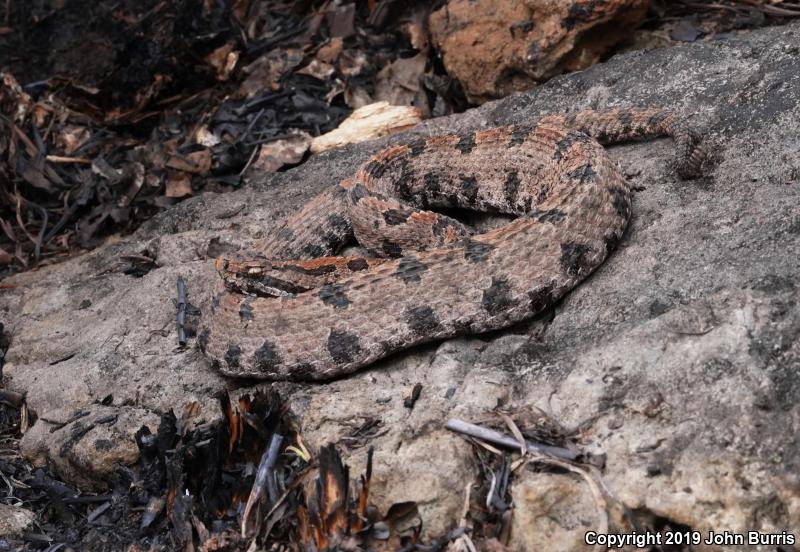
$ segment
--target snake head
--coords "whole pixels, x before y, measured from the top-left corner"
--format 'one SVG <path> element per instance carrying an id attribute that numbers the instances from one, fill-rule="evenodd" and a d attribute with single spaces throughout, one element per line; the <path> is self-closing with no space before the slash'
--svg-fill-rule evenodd
<path id="1" fill-rule="evenodd" d="M 293 297 L 297 294 L 308 289 L 283 276 L 280 270 L 269 261 L 262 259 L 253 259 L 243 260 L 220 257 L 215 262 L 215 267 L 224 282 L 226 289 L 235 292 L 257 295 L 263 297 Z"/>

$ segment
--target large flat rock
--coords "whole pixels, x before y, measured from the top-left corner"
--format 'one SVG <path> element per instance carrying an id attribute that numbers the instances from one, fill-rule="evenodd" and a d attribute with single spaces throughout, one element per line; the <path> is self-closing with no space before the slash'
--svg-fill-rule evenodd
<path id="1" fill-rule="evenodd" d="M 800 23 L 720 41 L 628 54 L 461 115 L 429 121 L 406 134 L 319 155 L 295 170 L 255 180 L 237 193 L 196 197 L 151 220 L 134 235 L 65 262 L 18 275 L 3 282 L 17 286 L 0 295 L 0 314 L 12 339 L 5 370 L 10 388 L 24 392 L 40 419 L 23 439 L 24 452 L 39 463 L 48 460 L 66 477 L 96 486 L 117 461 L 135 461 L 134 431 L 143 423 L 154 424 L 160 411 L 198 400 L 207 419 L 218 415 L 214 392 L 253 384 L 221 378 L 194 346 L 178 349 L 172 301 L 178 276 L 186 280 L 190 301 L 207 313 L 216 277 L 212 257 L 239 248 L 268 233 L 274 222 L 338 179 L 348 176 L 373 152 L 409 136 L 493 126 L 586 107 L 665 106 L 693 113 L 713 147 L 715 161 L 703 179 L 682 182 L 674 175 L 670 140 L 614 147 L 611 152 L 636 187 L 632 221 L 617 250 L 598 271 L 549 312 L 531 322 L 491 336 L 456 339 L 395 356 L 354 375 L 326 384 L 276 384 L 301 419 L 305 438 L 312 447 L 341 440 L 356 470 L 364 461 L 367 442 L 376 448 L 374 498 L 384 510 L 396 500 L 417 500 L 429 533 L 438 534 L 458 523 L 465 485 L 477 472 L 470 446 L 442 428 L 447 418 L 475 419 L 498 403 L 539 407 L 566 427 L 579 427 L 583 446 L 608 455 L 603 477 L 611 490 L 635 513 L 706 531 L 800 531 L 800 290 Z M 595 519 L 547 498 L 566 497 L 588 513 L 581 481 L 573 476 L 524 472 L 513 492 L 521 518 L 538 522 L 515 524 L 513 549 L 542 546 L 541 531 L 562 542 L 591 527 Z M 154 255 L 158 266 L 139 279 L 119 272 L 121 256 Z M 424 388 L 413 411 L 403 407 L 403 398 L 417 382 Z M 359 427 L 375 427 L 367 438 Z"/>

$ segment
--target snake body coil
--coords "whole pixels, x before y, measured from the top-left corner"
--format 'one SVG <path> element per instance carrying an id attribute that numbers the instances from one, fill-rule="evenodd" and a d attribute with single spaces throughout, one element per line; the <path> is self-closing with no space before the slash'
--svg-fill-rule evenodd
<path id="1" fill-rule="evenodd" d="M 356 174 L 314 198 L 251 251 L 232 259 L 219 259 L 216 264 L 225 282 L 197 339 L 201 349 L 225 375 L 273 379 L 326 379 L 349 373 L 394 352 L 427 341 L 500 329 L 531 317 L 550 306 L 598 267 L 614 248 L 629 221 L 631 189 L 599 142 L 608 143 L 671 134 L 677 146 L 679 170 L 685 177 L 697 173 L 704 153 L 676 113 L 660 109 L 615 109 L 546 117 L 538 121 L 463 134 L 423 138 L 384 150 L 365 163 Z M 427 209 L 452 207 L 519 215 L 512 223 L 472 236 L 469 229 L 454 219 Z M 375 256 L 367 257 L 331 257 L 353 236 Z"/>

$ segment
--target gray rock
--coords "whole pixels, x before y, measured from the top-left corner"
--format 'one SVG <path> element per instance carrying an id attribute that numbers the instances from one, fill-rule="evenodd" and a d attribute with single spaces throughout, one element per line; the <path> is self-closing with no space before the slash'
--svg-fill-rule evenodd
<path id="1" fill-rule="evenodd" d="M 353 376 L 327 384 L 277 384 L 300 418 L 306 442 L 313 447 L 340 440 L 356 473 L 363 466 L 367 442 L 376 447 L 373 496 L 382 511 L 400 499 L 418 501 L 428 534 L 440 534 L 457 524 L 466 487 L 477 473 L 470 445 L 442 429 L 447 418 L 476 419 L 503 399 L 507 404 L 536 405 L 567 427 L 581 426 L 582 446 L 608 456 L 602 478 L 615 495 L 637 514 L 702 531 L 800 531 L 800 315 L 797 277 L 800 267 L 800 23 L 719 41 L 629 54 L 461 115 L 429 121 L 404 134 L 319 155 L 297 169 L 256 180 L 241 191 L 221 196 L 208 194 L 186 201 L 148 222 L 134 235 L 63 263 L 15 276 L 0 299 L 0 310 L 12 338 L 5 369 L 12 389 L 23 391 L 41 419 L 22 441 L 25 453 L 42 463 L 47 458 L 67 477 L 85 483 L 107 476 L 110 456 L 129 463 L 133 432 L 144 422 L 155 428 L 155 412 L 197 400 L 206 419 L 219 414 L 212 393 L 232 385 L 211 370 L 197 349 L 177 350 L 172 300 L 178 275 L 186 280 L 191 302 L 207 311 L 216 276 L 210 257 L 240 247 L 267 233 L 274 222 L 337 179 L 350 175 L 372 152 L 413 135 L 474 129 L 585 107 L 665 106 L 696 113 L 717 158 L 704 179 L 686 182 L 675 177 L 669 139 L 612 148 L 611 153 L 641 191 L 634 196 L 632 223 L 615 253 L 597 272 L 544 316 L 496 335 L 452 340 L 395 356 Z M 576 477 L 550 476 L 539 498 L 533 481 L 523 476 L 513 494 L 521 514 L 557 516 L 547 529 L 553 544 L 596 522 L 582 489 L 566 492 L 561 484 L 583 485 Z M 123 254 L 154 254 L 159 267 L 139 279 L 113 271 Z M 511 540 L 514 551 L 542 542 L 535 525 L 517 523 Z M 78 436 L 75 426 L 108 415 L 96 402 L 111 393 L 116 418 Z M 401 400 L 417 382 L 423 385 L 422 395 L 410 412 Z M 548 514 L 554 494 L 573 498 L 579 510 L 560 507 Z M 89 414 L 50 434 L 51 421 L 68 421 L 80 408 Z M 357 428 L 372 418 L 378 422 L 370 438 L 360 435 Z M 118 445 L 107 449 L 102 443 L 112 434 Z"/>

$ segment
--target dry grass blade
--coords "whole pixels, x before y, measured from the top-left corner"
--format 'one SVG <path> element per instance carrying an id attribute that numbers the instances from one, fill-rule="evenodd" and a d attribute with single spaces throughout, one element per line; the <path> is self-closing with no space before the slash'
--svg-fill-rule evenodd
<path id="1" fill-rule="evenodd" d="M 477 552 L 474 544 L 466 531 L 459 536 L 448 546 L 447 550 L 455 552 Z M 465 497 L 462 509 L 462 514 L 458 527 L 466 529 L 468 524 L 467 519 L 470 507 L 470 499 L 472 487 L 472 483 L 467 483 L 465 490 Z"/>
<path id="2" fill-rule="evenodd" d="M 724 4 L 714 3 L 701 3 L 693 2 L 689 3 L 685 2 L 682 4 L 687 7 L 706 11 L 713 10 L 722 10 L 737 13 L 741 11 L 741 9 L 734 6 Z"/>
<path id="3" fill-rule="evenodd" d="M 506 425 L 517 440 L 519 444 L 520 448 L 520 453 L 523 458 L 526 455 L 528 447 L 525 438 L 517 425 L 509 415 L 502 412 L 498 412 L 499 416 L 502 418 Z"/>
<path id="4" fill-rule="evenodd" d="M 16 214 L 16 219 L 19 226 L 31 242 L 35 244 L 37 243 L 37 239 L 34 236 L 28 229 L 23 219 L 22 214 L 22 206 L 23 200 L 22 196 L 18 194 L 15 189 L 14 198 L 15 198 Z"/>
<path id="5" fill-rule="evenodd" d="M 784 17 L 796 17 L 800 16 L 800 5 L 796 4 L 790 4 L 783 2 L 769 3 L 764 0 L 735 0 L 725 4 L 718 2 L 682 2 L 683 5 L 689 8 L 704 10 L 721 10 L 737 12 L 744 12 L 748 9 L 753 8 L 769 15 Z"/>
<path id="6" fill-rule="evenodd" d="M 771 3 L 767 3 L 763 0 L 741 0 L 742 3 L 752 6 L 762 11 L 771 15 L 790 17 L 796 17 L 800 16 L 800 6 L 794 5 L 794 10 L 783 7 L 785 5 L 789 5 L 782 2 L 778 5 Z"/>
<path id="7" fill-rule="evenodd" d="M 47 155 L 46 159 L 48 162 L 65 164 L 72 163 L 78 164 L 91 165 L 92 163 L 91 159 L 81 158 L 77 158 L 65 156 L 53 155 Z"/>

